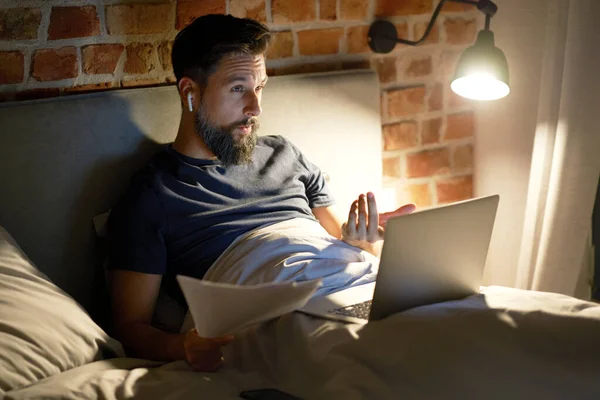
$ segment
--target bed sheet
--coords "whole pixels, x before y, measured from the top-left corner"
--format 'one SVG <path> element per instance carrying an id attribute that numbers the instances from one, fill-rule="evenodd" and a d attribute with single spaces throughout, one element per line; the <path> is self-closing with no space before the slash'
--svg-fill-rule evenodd
<path id="1" fill-rule="evenodd" d="M 27 388 L 7 394 L 7 399 L 64 398 L 108 398 L 180 399 L 197 398 L 223 399 L 236 398 L 241 390 L 269 387 L 276 387 L 305 399 L 383 399 L 474 398 L 501 399 L 512 398 L 579 399 L 596 398 L 600 384 L 600 305 L 557 294 L 534 292 L 500 287 L 488 287 L 480 294 L 465 299 L 416 308 L 364 326 L 323 320 L 298 313 L 288 314 L 240 333 L 232 344 L 225 349 L 226 364 L 217 374 L 192 373 L 184 362 L 161 365 L 142 360 L 120 359 L 93 363 L 52 377 Z"/>

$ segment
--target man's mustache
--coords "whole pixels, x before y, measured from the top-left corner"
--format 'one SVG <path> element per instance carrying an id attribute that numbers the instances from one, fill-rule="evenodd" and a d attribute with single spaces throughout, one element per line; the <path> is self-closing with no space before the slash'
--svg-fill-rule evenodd
<path id="1" fill-rule="evenodd" d="M 250 127 L 254 128 L 259 126 L 259 122 L 257 118 L 253 117 L 254 118 L 249 118 L 237 121 L 229 125 L 230 130 L 231 130 L 241 125 L 252 126 Z"/>

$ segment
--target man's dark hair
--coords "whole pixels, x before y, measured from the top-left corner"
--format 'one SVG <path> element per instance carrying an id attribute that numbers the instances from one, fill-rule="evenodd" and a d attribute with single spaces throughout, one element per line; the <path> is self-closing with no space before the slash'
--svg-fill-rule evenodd
<path id="1" fill-rule="evenodd" d="M 265 53 L 269 44 L 271 36 L 267 27 L 253 19 L 232 17 L 231 15 L 209 14 L 197 18 L 177 34 L 173 46 L 171 57 L 175 76 L 178 83 L 183 76 L 188 76 L 205 88 L 209 76 L 215 71 L 221 59 L 225 56 L 235 54 L 246 54 L 253 55 Z"/>

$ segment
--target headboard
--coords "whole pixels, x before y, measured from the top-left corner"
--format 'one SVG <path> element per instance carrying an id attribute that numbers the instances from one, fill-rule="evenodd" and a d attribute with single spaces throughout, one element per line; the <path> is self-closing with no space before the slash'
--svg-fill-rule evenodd
<path id="1" fill-rule="evenodd" d="M 161 145 L 173 141 L 178 128 L 181 108 L 175 85 L 166 87 L 120 90 L 0 105 L 0 224 L 10 232 L 40 270 L 83 305 L 93 316 L 101 298 L 101 243 L 95 235 L 92 220 L 94 216 L 109 210 L 128 185 L 131 177 Z M 329 183 L 343 213 L 358 193 L 381 188 L 381 132 L 379 104 L 380 95 L 377 77 L 373 72 L 364 70 L 274 77 L 270 79 L 263 96 L 263 110 L 259 134 L 280 134 L 290 139 L 331 178 Z"/>

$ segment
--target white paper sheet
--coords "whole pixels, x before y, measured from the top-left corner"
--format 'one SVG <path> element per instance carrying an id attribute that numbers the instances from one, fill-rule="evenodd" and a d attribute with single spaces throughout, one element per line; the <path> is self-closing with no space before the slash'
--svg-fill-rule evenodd
<path id="1" fill-rule="evenodd" d="M 177 279 L 187 302 L 194 324 L 199 336 L 207 338 L 218 337 L 234 333 L 245 327 L 283 315 L 303 307 L 322 284 L 320 279 L 302 282 L 292 282 L 270 283 L 255 285 L 237 285 L 211 282 L 197 279 L 190 277 L 178 275 Z"/>

